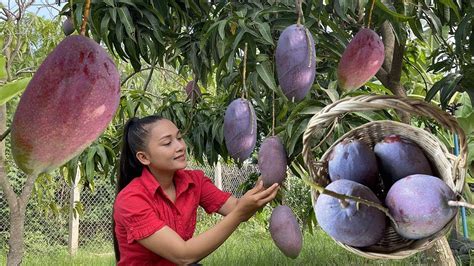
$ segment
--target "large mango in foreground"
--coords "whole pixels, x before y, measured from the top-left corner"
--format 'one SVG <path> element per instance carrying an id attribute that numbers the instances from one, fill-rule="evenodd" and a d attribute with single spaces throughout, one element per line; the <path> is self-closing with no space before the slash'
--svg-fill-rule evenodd
<path id="1" fill-rule="evenodd" d="M 281 34 L 278 41 L 275 53 L 275 60 L 278 79 L 281 88 L 286 97 L 291 101 L 300 101 L 307 95 L 315 79 L 316 67 L 316 55 L 314 41 L 311 35 L 304 26 L 295 24 L 286 28 Z"/>
<path id="2" fill-rule="evenodd" d="M 337 72 L 338 76 L 338 82 L 341 88 L 348 90 L 354 90 L 365 84 L 368 81 L 378 72 L 384 61 L 384 46 L 379 36 L 373 31 L 371 29 L 363 28 L 356 34 L 350 43 L 349 43 L 344 52 L 339 63 Z"/>
<path id="3" fill-rule="evenodd" d="M 12 153 L 16 163 L 24 172 L 37 174 L 52 170 L 63 164 L 81 152 L 88 146 L 104 131 L 116 112 L 120 98 L 120 83 L 119 74 L 114 63 L 103 48 L 91 39 L 77 34 L 66 38 L 49 54 L 33 77 L 22 96 L 14 116 L 11 131 Z"/>

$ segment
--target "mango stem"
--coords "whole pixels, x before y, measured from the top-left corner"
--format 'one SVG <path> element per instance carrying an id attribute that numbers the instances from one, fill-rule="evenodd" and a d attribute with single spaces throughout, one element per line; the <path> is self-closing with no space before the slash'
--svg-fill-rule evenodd
<path id="1" fill-rule="evenodd" d="M 313 50 L 311 46 L 310 32 L 309 31 L 306 27 L 305 30 L 306 37 L 308 50 L 309 58 L 308 68 L 310 68 L 312 65 Z"/>
<path id="2" fill-rule="evenodd" d="M 467 208 L 474 209 L 474 204 L 472 204 L 462 201 L 450 201 L 452 200 L 448 201 L 448 205 L 454 207 L 465 207 Z"/>
<path id="3" fill-rule="evenodd" d="M 90 0 L 86 0 L 85 2 L 85 6 L 84 10 L 82 23 L 80 33 L 83 36 L 85 36 L 86 28 L 87 23 L 90 11 Z"/>

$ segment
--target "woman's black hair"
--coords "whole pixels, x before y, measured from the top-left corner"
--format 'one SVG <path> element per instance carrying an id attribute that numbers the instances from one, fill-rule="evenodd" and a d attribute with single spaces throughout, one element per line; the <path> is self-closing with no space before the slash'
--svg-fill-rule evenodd
<path id="1" fill-rule="evenodd" d="M 146 148 L 149 132 L 149 125 L 162 119 L 162 117 L 155 115 L 140 118 L 133 117 L 124 126 L 122 145 L 120 156 L 119 171 L 116 190 L 117 194 L 131 182 L 135 178 L 141 175 L 144 166 L 141 163 L 136 156 L 137 151 L 144 151 Z M 116 261 L 120 261 L 120 253 L 115 231 L 115 221 L 112 216 L 112 224 L 113 238 Z"/>

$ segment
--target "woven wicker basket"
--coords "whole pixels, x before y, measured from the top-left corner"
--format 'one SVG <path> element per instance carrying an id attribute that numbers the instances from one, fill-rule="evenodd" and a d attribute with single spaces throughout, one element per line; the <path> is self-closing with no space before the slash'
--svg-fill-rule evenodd
<path id="1" fill-rule="evenodd" d="M 426 102 L 414 99 L 382 95 L 364 95 L 351 98 L 345 98 L 325 107 L 310 119 L 303 137 L 303 158 L 313 181 L 325 187 L 330 181 L 327 172 L 327 159 L 334 146 L 346 138 L 359 139 L 372 147 L 386 135 L 397 134 L 418 144 L 423 150 L 430 162 L 436 175 L 442 179 L 457 193 L 461 193 L 463 187 L 465 175 L 465 162 L 467 151 L 467 147 L 464 133 L 454 118 L 447 113 Z M 384 109 L 394 109 L 412 114 L 435 119 L 443 127 L 458 135 L 460 146 L 460 155 L 457 157 L 451 154 L 445 146 L 434 136 L 428 132 L 419 128 L 398 122 L 384 120 L 367 123 L 348 132 L 332 144 L 318 162 L 313 157 L 312 149 L 320 145 L 323 140 L 315 138 L 321 138 L 325 131 L 343 115 L 350 112 L 373 111 Z M 373 246 L 361 248 L 352 247 L 336 241 L 339 245 L 356 254 L 371 259 L 402 259 L 429 248 L 449 231 L 455 220 L 454 217 L 442 230 L 427 238 L 416 240 L 405 239 L 396 233 L 391 225 L 387 226 L 383 239 Z M 315 190 L 311 190 L 311 195 L 314 207 L 318 194 Z"/>

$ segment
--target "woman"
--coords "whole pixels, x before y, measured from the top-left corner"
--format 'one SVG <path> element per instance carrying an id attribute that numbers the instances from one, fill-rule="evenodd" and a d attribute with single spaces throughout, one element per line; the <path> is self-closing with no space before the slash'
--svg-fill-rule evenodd
<path id="1" fill-rule="evenodd" d="M 120 163 L 120 172 L 118 182 L 118 192 L 114 205 L 114 244 L 118 265 L 163 265 L 190 264 L 203 258 L 215 250 L 228 238 L 241 222 L 248 220 L 256 211 L 274 198 L 279 188 L 277 183 L 265 190 L 260 182 L 239 199 L 226 192 L 220 191 L 200 170 L 186 170 L 186 145 L 178 128 L 169 120 L 156 116 L 149 116 L 141 119 L 133 118 L 125 125 Z M 225 217 L 213 227 L 199 235 L 193 237 L 198 206 L 202 206 L 207 213 L 218 212 Z"/>

